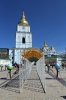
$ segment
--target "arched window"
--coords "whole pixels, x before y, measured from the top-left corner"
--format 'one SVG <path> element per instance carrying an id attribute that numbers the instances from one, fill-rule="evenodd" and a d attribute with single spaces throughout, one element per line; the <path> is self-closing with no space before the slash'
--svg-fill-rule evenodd
<path id="1" fill-rule="evenodd" d="M 22 38 L 22 43 L 25 43 L 25 37 Z"/>

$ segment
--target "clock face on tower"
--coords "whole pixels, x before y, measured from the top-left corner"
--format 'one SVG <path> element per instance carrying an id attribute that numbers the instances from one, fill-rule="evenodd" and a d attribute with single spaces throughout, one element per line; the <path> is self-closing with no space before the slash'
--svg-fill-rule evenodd
<path id="1" fill-rule="evenodd" d="M 24 33 L 25 29 L 25 26 L 22 26 L 22 30 Z"/>
<path id="2" fill-rule="evenodd" d="M 17 30 L 19 32 L 26 32 L 27 28 L 26 26 L 22 25 L 18 25 Z"/>
<path id="3" fill-rule="evenodd" d="M 22 26 L 22 29 L 24 29 L 24 26 Z"/>

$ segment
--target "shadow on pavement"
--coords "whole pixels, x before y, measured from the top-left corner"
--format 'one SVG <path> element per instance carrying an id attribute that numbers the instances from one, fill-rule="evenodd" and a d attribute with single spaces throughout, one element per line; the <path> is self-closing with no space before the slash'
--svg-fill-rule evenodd
<path id="1" fill-rule="evenodd" d="M 66 96 L 59 96 L 61 97 L 65 99 L 66 99 Z"/>
<path id="2" fill-rule="evenodd" d="M 56 78 L 56 76 L 49 72 L 48 74 L 48 71 L 46 71 L 46 73 L 53 77 L 55 79 L 60 82 L 61 81 L 64 86 L 66 87 L 66 81 L 60 78 L 60 81 Z"/>
<path id="3" fill-rule="evenodd" d="M 16 75 L 18 76 L 14 76 L 16 77 L 14 78 L 10 80 L 11 79 L 6 79 L 6 81 L 1 84 L 0 85 L 2 85 L 0 88 L 10 91 L 14 92 L 19 93 L 19 75 Z"/>

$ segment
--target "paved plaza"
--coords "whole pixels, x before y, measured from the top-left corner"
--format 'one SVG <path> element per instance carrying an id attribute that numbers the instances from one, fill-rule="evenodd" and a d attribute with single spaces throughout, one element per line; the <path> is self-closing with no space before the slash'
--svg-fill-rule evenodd
<path id="1" fill-rule="evenodd" d="M 61 69 L 59 74 L 60 81 L 58 81 L 59 79 L 56 79 L 55 73 L 56 75 L 56 71 L 53 67 L 52 71 L 53 69 L 53 72 L 50 70 L 49 74 L 46 67 L 46 76 L 45 74 L 46 78 L 46 93 L 44 93 L 42 86 L 37 73 L 36 69 L 32 69 L 31 73 L 30 74 L 25 82 L 22 90 L 20 94 L 19 91 L 19 77 L 18 75 L 14 77 L 14 78 L 10 83 L 9 78 L 7 73 L 9 72 L 7 71 L 0 71 L 0 99 L 3 100 L 66 100 L 66 69 Z M 13 72 L 16 70 L 13 70 L 12 75 L 13 73 Z M 7 85 L 5 84 L 8 83 Z"/>

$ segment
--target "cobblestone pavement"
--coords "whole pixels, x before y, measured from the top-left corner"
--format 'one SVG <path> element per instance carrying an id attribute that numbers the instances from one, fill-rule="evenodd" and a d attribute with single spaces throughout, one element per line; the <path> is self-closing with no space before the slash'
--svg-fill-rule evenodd
<path id="1" fill-rule="evenodd" d="M 14 91 L 14 88 L 12 91 L 10 87 L 10 89 L 4 88 L 0 88 L 0 96 L 1 100 L 66 100 L 65 97 L 66 99 L 66 86 L 61 84 L 56 78 L 53 72 L 51 71 L 48 73 L 46 70 L 46 93 L 44 93 L 40 82 L 39 78 L 35 69 L 33 69 L 30 74 L 26 81 L 25 82 L 21 93 Z M 62 82 L 66 82 L 65 78 L 66 78 L 65 72 L 64 74 L 62 70 L 61 73 L 62 78 L 64 78 L 64 81 Z M 0 73 L 0 79 L 2 76 L 2 79 L 0 81 L 1 84 L 2 82 L 2 80 L 4 76 L 4 74 L 7 72 L 4 72 Z M 53 69 L 55 73 L 56 73 L 55 70 L 56 69 Z M 5 81 L 4 79 L 3 81 Z"/>

